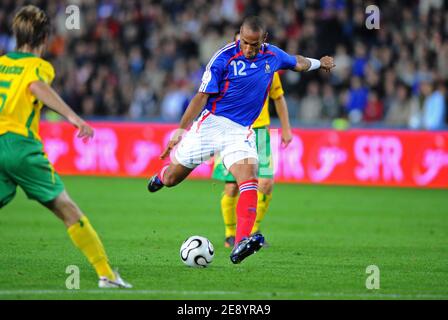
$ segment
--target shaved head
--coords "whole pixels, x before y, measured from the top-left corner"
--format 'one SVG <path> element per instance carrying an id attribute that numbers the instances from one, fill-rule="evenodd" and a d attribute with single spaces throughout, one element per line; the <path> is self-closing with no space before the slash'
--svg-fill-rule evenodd
<path id="1" fill-rule="evenodd" d="M 264 35 L 266 31 L 266 28 L 264 24 L 261 19 L 257 16 L 249 16 L 245 18 L 242 24 L 242 29 L 243 27 L 253 32 L 259 32 Z"/>
<path id="2" fill-rule="evenodd" d="M 243 52 L 244 56 L 249 59 L 253 59 L 256 55 L 260 49 L 263 43 L 266 39 L 267 35 L 265 27 L 260 18 L 256 16 L 251 16 L 244 19 L 240 29 L 240 47 Z"/>

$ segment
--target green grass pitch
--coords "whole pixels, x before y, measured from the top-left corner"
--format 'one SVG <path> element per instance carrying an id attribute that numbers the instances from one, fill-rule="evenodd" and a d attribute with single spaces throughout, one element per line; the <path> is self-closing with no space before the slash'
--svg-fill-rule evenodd
<path id="1" fill-rule="evenodd" d="M 123 277 L 135 286 L 130 290 L 98 290 L 96 275 L 80 252 L 74 248 L 62 223 L 38 203 L 27 200 L 23 192 L 19 191 L 14 201 L 0 211 L 0 299 L 448 299 L 448 192 L 443 190 L 317 186 L 276 184 L 274 197 L 262 228 L 270 247 L 263 249 L 239 265 L 233 265 L 229 259 L 229 250 L 223 247 L 223 225 L 219 207 L 222 184 L 214 181 L 186 181 L 173 189 L 164 189 L 154 195 L 146 192 L 146 179 L 76 177 L 63 177 L 67 190 L 87 215 L 102 239 L 112 264 L 118 268 Z M 196 234 L 208 237 L 215 246 L 215 258 L 210 267 L 203 269 L 187 268 L 179 259 L 179 247 L 188 236 Z M 66 290 L 66 268 L 71 264 L 80 268 L 80 290 Z M 374 264 L 380 269 L 380 290 L 366 289 L 366 267 Z"/>

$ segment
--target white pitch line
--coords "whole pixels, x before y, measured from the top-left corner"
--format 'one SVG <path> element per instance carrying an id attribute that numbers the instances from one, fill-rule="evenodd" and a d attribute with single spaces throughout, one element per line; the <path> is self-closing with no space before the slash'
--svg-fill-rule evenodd
<path id="1" fill-rule="evenodd" d="M 421 298 L 434 299 L 448 299 L 448 294 L 404 294 L 360 293 L 342 293 L 320 292 L 311 293 L 303 292 L 249 292 L 227 291 L 188 291 L 166 290 L 129 290 L 117 289 L 101 290 L 97 289 L 77 290 L 70 290 L 0 290 L 0 296 L 25 295 L 38 295 L 65 294 L 69 295 L 88 294 L 95 294 L 106 295 L 110 294 L 131 295 L 144 295 L 159 294 L 182 295 L 242 295 L 271 297 L 286 296 L 310 296 L 319 298 L 326 297 L 355 297 L 379 299 L 384 298 L 409 299 L 417 299 Z"/>

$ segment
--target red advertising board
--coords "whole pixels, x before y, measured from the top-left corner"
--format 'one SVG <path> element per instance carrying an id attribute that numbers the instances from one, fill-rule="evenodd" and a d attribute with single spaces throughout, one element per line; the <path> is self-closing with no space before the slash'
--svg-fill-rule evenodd
<path id="1" fill-rule="evenodd" d="M 271 129 L 271 140 L 276 181 L 283 182 L 347 185 L 361 185 L 423 187 L 448 188 L 448 132 L 401 131 L 385 130 L 349 130 L 345 131 L 325 130 L 311 130 L 293 129 L 294 139 L 286 149 L 281 144 L 279 130 Z M 42 122 L 40 131 L 45 148 L 50 160 L 60 174 L 114 176 L 135 176 L 148 177 L 160 169 L 163 163 L 159 156 L 176 125 L 161 124 L 96 122 L 92 124 L 95 129 L 95 138 L 87 141 L 76 138 L 76 129 L 67 123 L 56 123 Z M 194 170 L 191 176 L 197 178 L 210 178 L 212 170 L 212 159 Z"/>

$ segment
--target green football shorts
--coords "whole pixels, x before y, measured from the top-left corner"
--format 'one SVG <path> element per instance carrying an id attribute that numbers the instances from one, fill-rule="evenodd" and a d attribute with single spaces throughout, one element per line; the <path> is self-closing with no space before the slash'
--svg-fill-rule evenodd
<path id="1" fill-rule="evenodd" d="M 270 140 L 269 127 L 261 127 L 259 128 L 254 128 L 255 133 L 256 137 L 256 141 L 258 157 L 258 178 L 273 178 L 273 173 L 272 160 Z M 237 182 L 233 176 L 225 167 L 222 163 L 221 159 L 215 156 L 215 160 L 212 178 L 218 180 L 226 182 Z"/>
<path id="2" fill-rule="evenodd" d="M 64 190 L 64 186 L 59 176 L 54 169 L 43 150 L 43 146 L 40 141 L 31 139 L 14 133 L 7 133 L 0 136 L 0 208 L 4 206 L 14 198 L 17 186 L 21 187 L 29 198 L 44 203 L 48 202 L 54 199 Z"/>

